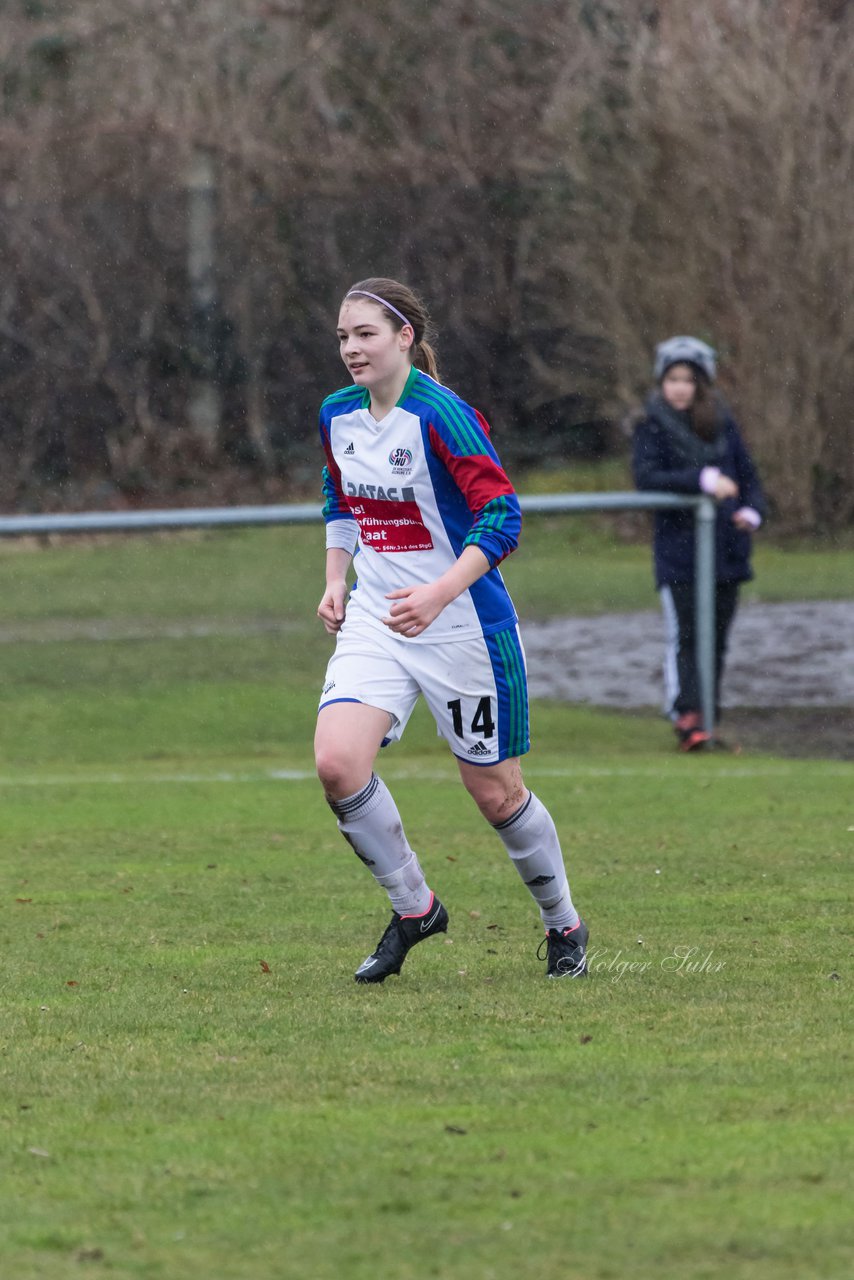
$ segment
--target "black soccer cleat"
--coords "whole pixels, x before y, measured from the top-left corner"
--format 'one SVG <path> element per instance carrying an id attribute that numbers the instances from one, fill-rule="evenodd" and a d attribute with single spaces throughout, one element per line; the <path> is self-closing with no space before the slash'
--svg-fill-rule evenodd
<path id="1" fill-rule="evenodd" d="M 388 976 L 400 973 L 404 961 L 410 949 L 418 943 L 434 935 L 447 931 L 449 919 L 447 911 L 438 899 L 433 894 L 429 909 L 421 916 L 401 916 L 395 911 L 374 952 L 363 961 L 354 975 L 356 983 L 382 983 Z"/>
<path id="2" fill-rule="evenodd" d="M 588 976 L 586 948 L 590 931 L 580 918 L 578 924 L 571 929 L 549 929 L 538 950 L 538 958 L 544 958 L 541 954 L 543 943 L 546 944 L 547 978 L 580 978 Z"/>

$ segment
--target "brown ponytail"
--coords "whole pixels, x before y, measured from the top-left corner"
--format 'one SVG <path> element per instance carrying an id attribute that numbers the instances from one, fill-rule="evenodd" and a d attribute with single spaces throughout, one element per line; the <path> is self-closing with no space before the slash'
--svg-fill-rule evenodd
<path id="1" fill-rule="evenodd" d="M 690 410 L 691 424 L 697 435 L 704 441 L 711 442 L 716 438 L 721 428 L 722 414 L 720 402 L 714 389 L 702 371 L 691 366 L 695 384 L 695 397 Z"/>
<path id="2" fill-rule="evenodd" d="M 368 278 L 351 286 L 347 293 L 365 293 L 383 299 L 397 310 L 393 312 L 380 303 L 383 313 L 398 333 L 404 327 L 400 313 L 407 318 L 414 331 L 414 340 L 411 350 L 411 360 L 416 367 L 439 382 L 437 357 L 429 339 L 435 340 L 434 328 L 424 303 L 408 286 L 388 278 Z"/>
<path id="3" fill-rule="evenodd" d="M 435 380 L 440 382 L 438 371 L 437 358 L 433 348 L 427 341 L 423 340 L 414 345 L 413 364 Z"/>

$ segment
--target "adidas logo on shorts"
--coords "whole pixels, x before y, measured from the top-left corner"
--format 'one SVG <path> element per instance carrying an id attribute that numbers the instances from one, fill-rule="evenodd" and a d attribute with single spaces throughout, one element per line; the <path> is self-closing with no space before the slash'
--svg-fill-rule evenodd
<path id="1" fill-rule="evenodd" d="M 351 441 L 349 445 L 345 448 L 344 453 L 345 457 L 346 455 L 353 456 L 355 453 L 354 443 Z"/>
<path id="2" fill-rule="evenodd" d="M 468 750 L 467 754 L 471 756 L 490 756 L 490 752 L 488 748 L 485 747 L 483 743 L 478 742 Z"/>

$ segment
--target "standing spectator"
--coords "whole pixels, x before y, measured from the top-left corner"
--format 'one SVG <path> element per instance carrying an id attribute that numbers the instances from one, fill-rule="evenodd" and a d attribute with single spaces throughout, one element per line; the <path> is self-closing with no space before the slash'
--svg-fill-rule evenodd
<path id="1" fill-rule="evenodd" d="M 710 495 L 718 501 L 715 544 L 715 719 L 720 719 L 721 681 L 729 633 L 737 607 L 740 584 L 753 576 L 751 565 L 751 535 L 760 525 L 766 508 L 757 471 L 729 409 L 713 385 L 716 377 L 715 351 L 705 343 L 691 336 L 675 336 L 656 346 L 654 372 L 656 383 L 634 432 L 633 463 L 635 482 L 640 490 Z M 653 544 L 655 582 L 661 598 L 666 627 L 665 678 L 665 712 L 673 722 L 680 750 L 691 751 L 722 744 L 702 726 L 700 681 L 695 658 L 695 583 L 693 510 L 687 508 L 656 511 Z"/>

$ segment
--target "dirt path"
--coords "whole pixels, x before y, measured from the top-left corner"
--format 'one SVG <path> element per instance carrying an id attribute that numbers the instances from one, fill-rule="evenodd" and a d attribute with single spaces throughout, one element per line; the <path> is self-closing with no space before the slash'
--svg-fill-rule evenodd
<path id="1" fill-rule="evenodd" d="M 793 755 L 823 755 L 854 760 L 854 600 L 795 604 L 748 604 L 738 612 L 731 636 L 723 699 L 729 733 L 737 733 L 743 744 Z M 661 615 L 655 610 L 590 618 L 567 618 L 523 625 L 531 695 L 624 710 L 648 709 L 653 715 L 661 708 L 663 629 Z"/>

